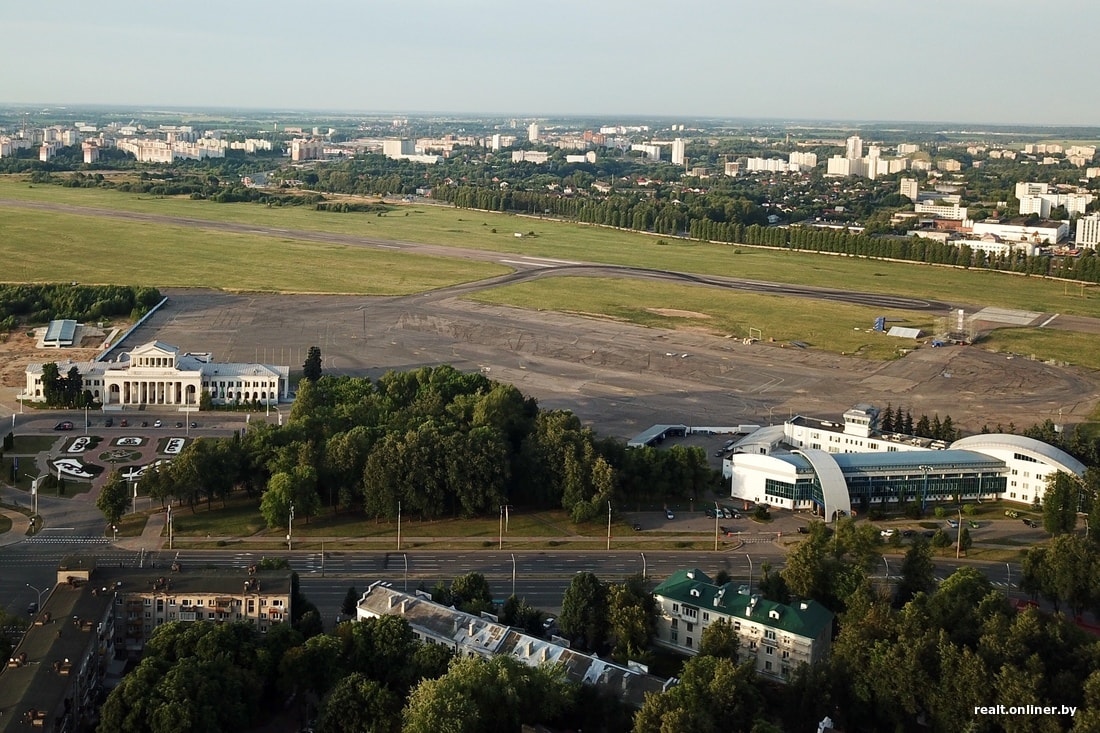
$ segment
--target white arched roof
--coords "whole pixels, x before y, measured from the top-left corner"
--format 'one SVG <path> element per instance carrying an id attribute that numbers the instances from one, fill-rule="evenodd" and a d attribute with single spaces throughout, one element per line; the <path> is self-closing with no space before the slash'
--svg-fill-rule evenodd
<path id="1" fill-rule="evenodd" d="M 851 504 L 847 484 L 841 469 L 831 454 L 818 449 L 803 449 L 791 451 L 803 456 L 810 464 L 816 474 L 820 485 L 825 506 L 824 513 L 826 520 L 830 522 L 835 512 L 842 512 L 847 515 L 851 515 Z"/>
<path id="2" fill-rule="evenodd" d="M 986 452 L 990 450 L 1008 450 L 1028 456 L 1069 474 L 1082 478 L 1087 467 L 1078 460 L 1064 451 L 1041 441 L 1021 435 L 999 433 L 971 435 L 951 443 L 950 449 L 960 449 L 978 452 Z"/>

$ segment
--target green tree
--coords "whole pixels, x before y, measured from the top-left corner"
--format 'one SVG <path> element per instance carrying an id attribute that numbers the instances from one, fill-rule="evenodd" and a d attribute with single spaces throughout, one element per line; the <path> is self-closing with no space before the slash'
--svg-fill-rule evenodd
<path id="1" fill-rule="evenodd" d="M 656 605 L 654 597 L 645 586 L 644 579 L 639 575 L 634 575 L 622 584 L 613 584 L 608 589 L 608 625 L 609 635 L 613 645 L 612 657 L 621 664 L 632 660 L 642 662 L 649 660 L 648 648 L 652 639 L 656 632 Z"/>
<path id="2" fill-rule="evenodd" d="M 103 514 L 108 524 L 114 525 L 118 523 L 125 512 L 129 502 L 129 492 L 127 483 L 116 470 L 112 472 L 101 489 L 96 501 L 96 506 Z"/>
<path id="3" fill-rule="evenodd" d="M 558 624 L 564 636 L 576 642 L 584 649 L 594 650 L 602 646 L 607 636 L 608 620 L 608 592 L 606 586 L 591 572 L 584 571 L 575 574 L 563 597 L 561 614 L 558 619 Z"/>
<path id="4" fill-rule="evenodd" d="M 350 586 L 348 589 L 341 606 L 341 614 L 347 618 L 355 618 L 356 612 L 360 596 L 354 586 Z"/>
<path id="5" fill-rule="evenodd" d="M 755 672 L 751 663 L 738 666 L 729 659 L 709 656 L 696 656 L 684 665 L 680 683 L 661 693 L 649 695 L 635 717 L 633 733 L 663 733 L 675 731 L 712 731 L 749 732 L 762 706 L 762 698 L 754 683 Z"/>
<path id="6" fill-rule="evenodd" d="M 396 695 L 377 682 L 358 672 L 339 680 L 329 695 L 324 698 L 319 710 L 318 733 L 398 733 L 401 728 L 401 704 Z"/>
<path id="7" fill-rule="evenodd" d="M 450 599 L 457 609 L 476 615 L 483 611 L 491 611 L 493 607 L 493 596 L 485 576 L 480 573 L 472 572 L 456 577 L 452 582 L 450 589 Z"/>
<path id="8" fill-rule="evenodd" d="M 1062 471 L 1058 471 L 1047 477 L 1045 490 L 1042 501 L 1043 528 L 1053 536 L 1074 531 L 1077 521 L 1077 512 L 1080 499 L 1080 484 L 1076 478 Z"/>
<path id="9" fill-rule="evenodd" d="M 306 359 L 303 365 L 303 379 L 309 382 L 315 382 L 321 378 L 322 374 L 322 356 L 320 347 L 316 346 L 311 346 L 308 351 Z"/>
<path id="10" fill-rule="evenodd" d="M 739 663 L 740 643 L 739 634 L 731 623 L 725 619 L 720 619 L 705 627 L 699 645 L 699 655 L 723 658 L 727 659 L 735 663 Z"/>
<path id="11" fill-rule="evenodd" d="M 912 541 L 903 558 L 900 573 L 900 580 L 897 588 L 896 603 L 900 606 L 906 603 L 919 593 L 931 593 L 935 588 L 934 566 L 931 548 L 927 539 L 918 534 Z"/>

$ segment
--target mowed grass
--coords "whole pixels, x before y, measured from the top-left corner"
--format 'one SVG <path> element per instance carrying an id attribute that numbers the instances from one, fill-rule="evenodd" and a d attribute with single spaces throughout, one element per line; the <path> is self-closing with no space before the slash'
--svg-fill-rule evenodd
<path id="1" fill-rule="evenodd" d="M 369 213 L 326 213 L 306 207 L 268 207 L 256 204 L 220 204 L 181 197 L 162 198 L 97 189 L 74 189 L 41 185 L 29 186 L 22 176 L 0 177 L 0 198 L 45 201 L 278 228 L 299 229 L 471 248 L 504 253 L 659 269 L 934 299 L 951 302 L 1100 317 L 1100 288 L 1067 287 L 1061 283 L 988 271 L 952 269 L 911 263 L 897 263 L 682 240 L 519 216 L 455 209 L 449 207 L 409 205 L 380 217 Z M 114 223 L 87 219 L 89 230 Z M 479 276 L 490 277 L 486 265 L 477 266 Z M 41 220 L 48 221 L 54 215 L 40 211 Z M 170 270 L 158 273 L 161 277 L 178 274 Z M 296 273 L 300 280 L 316 273 Z M 323 291 L 318 286 L 300 290 Z M 535 236 L 514 237 L 516 232 Z"/>
<path id="2" fill-rule="evenodd" d="M 933 315 L 926 312 L 878 309 L 834 303 L 807 305 L 813 301 L 719 290 L 698 286 L 614 278 L 554 277 L 482 291 L 466 297 L 480 302 L 534 309 L 540 308 L 589 316 L 610 318 L 649 327 L 701 329 L 718 336 L 747 337 L 749 327 L 762 328 L 762 338 L 784 344 L 796 341 L 831 352 L 853 354 L 872 359 L 885 359 L 897 356 L 900 349 L 913 345 L 869 330 L 876 316 L 885 315 L 893 324 L 919 328 L 927 332 L 933 325 Z"/>
<path id="3" fill-rule="evenodd" d="M 1100 339 L 1089 335 L 1051 329 L 1023 328 L 1001 328 L 993 331 L 981 341 L 981 346 L 988 350 L 1006 352 L 1024 357 L 1063 362 L 1092 369 L 1100 369 Z"/>
<path id="4" fill-rule="evenodd" d="M 0 257 L 6 264 L 2 278 L 11 281 L 70 281 L 148 285 L 158 287 L 205 287 L 239 291 L 255 291 L 403 295 L 498 275 L 510 271 L 499 265 L 341 245 L 330 245 L 284 238 L 216 232 L 196 228 L 147 224 L 104 218 L 31 211 L 0 207 Z"/>

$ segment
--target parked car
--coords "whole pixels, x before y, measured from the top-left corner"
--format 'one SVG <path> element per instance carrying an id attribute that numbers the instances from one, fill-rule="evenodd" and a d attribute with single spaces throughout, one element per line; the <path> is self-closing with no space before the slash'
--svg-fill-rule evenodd
<path id="1" fill-rule="evenodd" d="M 959 527 L 959 522 L 956 520 L 952 519 L 948 519 L 947 522 L 948 526 L 954 529 Z"/>
<path id="2" fill-rule="evenodd" d="M 905 537 L 911 537 L 915 534 L 914 530 L 910 529 L 906 529 L 902 531 L 902 536 Z"/>
<path id="3" fill-rule="evenodd" d="M 979 523 L 978 522 L 973 520 L 969 520 L 968 522 L 968 526 L 972 529 L 976 529 L 980 527 Z"/>
<path id="4" fill-rule="evenodd" d="M 56 424 L 54 430 L 64 431 L 68 431 L 73 430 L 74 426 L 71 421 L 63 421 Z"/>
<path id="5" fill-rule="evenodd" d="M 175 425 L 176 428 L 182 428 L 184 427 L 184 423 L 180 421 L 177 421 Z"/>
<path id="6" fill-rule="evenodd" d="M 193 429 L 198 427 L 198 423 L 194 421 L 193 420 L 190 424 L 190 428 L 192 428 Z"/>
<path id="7" fill-rule="evenodd" d="M 715 457 L 722 457 L 724 456 L 726 451 L 723 449 L 719 449 L 714 453 Z"/>
<path id="8" fill-rule="evenodd" d="M 666 510 L 666 517 L 669 521 L 674 519 L 674 513 L 670 510 Z"/>
<path id="9" fill-rule="evenodd" d="M 1019 512 L 1015 510 L 1010 510 L 1005 511 L 1004 513 L 1006 517 L 1015 519 L 1019 517 Z"/>
<path id="10" fill-rule="evenodd" d="M 141 424 L 141 427 L 149 427 L 149 424 L 147 420 L 143 420 Z"/>
<path id="11" fill-rule="evenodd" d="M 113 418 L 109 417 L 105 419 L 104 424 L 105 427 L 112 427 L 113 425 Z"/>
<path id="12" fill-rule="evenodd" d="M 797 530 L 799 534 L 809 534 L 809 530 L 808 527 L 804 526 L 798 526 Z"/>
<path id="13" fill-rule="evenodd" d="M 716 509 L 710 507 L 706 507 L 704 511 L 707 517 L 712 518 L 716 518 L 718 515 Z"/>
<path id="14" fill-rule="evenodd" d="M 123 418 L 121 419 L 120 420 L 120 426 L 123 427 L 128 427 L 128 419 L 124 418 Z"/>
<path id="15" fill-rule="evenodd" d="M 634 531 L 641 531 L 642 527 L 639 523 L 635 522 L 636 523 L 633 523 L 632 527 Z"/>
<path id="16" fill-rule="evenodd" d="M 1024 518 L 1022 521 L 1029 527 L 1034 528 L 1038 528 L 1039 524 L 1035 521 L 1030 519 Z"/>
<path id="17" fill-rule="evenodd" d="M 158 428 L 162 427 L 162 421 L 160 420 L 156 420 L 153 426 L 154 428 Z"/>

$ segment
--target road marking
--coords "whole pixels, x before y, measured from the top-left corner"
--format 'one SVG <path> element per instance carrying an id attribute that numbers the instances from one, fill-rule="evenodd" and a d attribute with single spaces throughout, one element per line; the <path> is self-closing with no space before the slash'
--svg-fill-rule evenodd
<path id="1" fill-rule="evenodd" d="M 555 266 L 551 264 L 545 264 L 534 262 L 513 260 L 505 259 L 501 259 L 500 262 L 507 264 L 520 265 L 530 267 L 548 268 Z"/>
<path id="2" fill-rule="evenodd" d="M 528 256 L 523 256 L 524 259 L 564 265 L 578 265 L 582 263 L 574 261 Z"/>
<path id="3" fill-rule="evenodd" d="M 1061 314 L 1054 314 L 1049 318 L 1037 327 L 1042 328 L 1048 325 L 1057 318 Z"/>
<path id="4" fill-rule="evenodd" d="M 396 245 L 382 244 L 375 244 L 374 246 L 381 248 L 396 249 L 400 249 L 402 248 Z"/>

